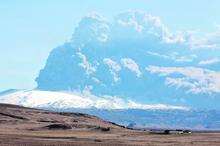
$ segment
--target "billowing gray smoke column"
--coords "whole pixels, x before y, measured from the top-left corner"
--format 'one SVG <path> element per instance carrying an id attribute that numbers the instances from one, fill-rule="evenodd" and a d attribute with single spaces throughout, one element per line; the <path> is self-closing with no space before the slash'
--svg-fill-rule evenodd
<path id="1" fill-rule="evenodd" d="M 127 11 L 116 16 L 113 22 L 109 22 L 104 18 L 96 14 L 89 15 L 83 18 L 75 29 L 71 40 L 52 50 L 47 60 L 44 68 L 40 71 L 39 75 L 36 79 L 38 89 L 46 90 L 67 91 L 81 91 L 86 90 L 97 96 L 107 95 L 131 98 L 138 101 L 150 103 L 159 103 L 183 105 L 199 108 L 220 108 L 220 105 L 212 103 L 220 102 L 220 98 L 218 98 L 220 91 L 220 63 L 208 64 L 207 61 L 210 57 L 215 58 L 220 57 L 220 53 L 215 50 L 195 49 L 202 46 L 197 46 L 192 40 L 190 35 L 186 33 L 173 33 L 161 22 L 159 18 L 139 11 Z M 200 101 L 198 106 L 197 101 Z M 202 47 L 206 47 L 204 44 Z"/>

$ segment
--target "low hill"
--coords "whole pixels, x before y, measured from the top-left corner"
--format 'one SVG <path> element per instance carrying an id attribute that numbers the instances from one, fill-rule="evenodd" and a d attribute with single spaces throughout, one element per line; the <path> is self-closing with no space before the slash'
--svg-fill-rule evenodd
<path id="1" fill-rule="evenodd" d="M 136 145 L 140 146 L 155 145 L 161 146 L 176 145 L 184 146 L 182 145 L 198 145 L 202 146 L 209 145 L 220 145 L 220 134 L 216 132 L 208 133 L 197 133 L 181 135 L 174 134 L 168 135 L 153 134 L 146 131 L 131 130 L 111 122 L 105 121 L 95 116 L 87 115 L 89 114 L 74 113 L 54 112 L 43 110 L 27 108 L 21 106 L 6 104 L 0 104 L 0 146 L 21 146 L 25 145 L 32 146 L 61 146 L 59 145 L 66 146 L 123 146 Z"/>
<path id="2" fill-rule="evenodd" d="M 117 130 L 122 129 L 122 126 L 117 125 L 100 119 L 98 117 L 80 113 L 72 113 L 54 112 L 43 110 L 28 108 L 20 106 L 7 104 L 0 104 L 0 128 L 3 129 L 7 128 L 8 131 L 24 130 L 29 131 L 52 130 L 65 130 L 67 129 L 72 130 L 72 129 L 76 130 L 80 129 L 87 130 L 97 130 L 104 131 Z"/>

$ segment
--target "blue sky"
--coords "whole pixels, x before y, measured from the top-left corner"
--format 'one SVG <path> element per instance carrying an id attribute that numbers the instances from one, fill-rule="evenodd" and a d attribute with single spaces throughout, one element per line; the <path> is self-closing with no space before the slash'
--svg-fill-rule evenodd
<path id="1" fill-rule="evenodd" d="M 200 30 L 203 32 L 211 32 L 215 29 L 215 25 L 220 23 L 220 0 L 186 0 L 182 1 L 176 0 L 98 0 L 42 0 L 35 1 L 23 0 L 9 0 L 0 2 L 0 64 L 0 91 L 9 88 L 32 88 L 36 86 L 34 79 L 37 75 L 39 71 L 43 66 L 50 51 L 55 47 L 61 44 L 70 38 L 75 27 L 82 17 L 91 12 L 97 12 L 110 19 L 111 19 L 120 12 L 130 9 L 143 10 L 155 16 L 159 16 L 165 25 L 166 24 L 172 31 L 183 30 Z"/>

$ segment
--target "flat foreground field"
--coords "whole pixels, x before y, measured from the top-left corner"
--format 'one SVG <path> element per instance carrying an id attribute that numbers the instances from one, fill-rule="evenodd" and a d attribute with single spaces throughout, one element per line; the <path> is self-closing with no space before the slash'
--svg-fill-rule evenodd
<path id="1" fill-rule="evenodd" d="M 7 131 L 3 132 L 2 130 L 0 133 L 0 145 L 3 146 L 127 146 L 131 145 L 150 146 L 220 146 L 220 133 L 196 133 L 184 135 L 166 135 L 150 134 L 146 132 L 132 131 L 116 131 L 109 132 L 87 131 L 78 131 L 68 130 L 64 131 L 60 130 L 55 130 L 53 131 L 24 131 L 15 133 Z"/>

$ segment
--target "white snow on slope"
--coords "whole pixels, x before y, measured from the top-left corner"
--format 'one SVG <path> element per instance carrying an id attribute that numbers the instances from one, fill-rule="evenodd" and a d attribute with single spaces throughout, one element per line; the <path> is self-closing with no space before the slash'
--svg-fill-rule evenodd
<path id="1" fill-rule="evenodd" d="M 126 100 L 121 98 L 109 96 L 103 97 L 89 96 L 85 96 L 78 94 L 59 92 L 46 91 L 32 90 L 28 91 L 22 90 L 24 91 L 19 91 L 12 93 L 6 95 L 0 96 L 0 103 L 3 103 L 21 105 L 26 107 L 41 108 L 54 108 L 59 109 L 78 108 L 87 109 L 91 108 L 104 109 L 143 109 L 148 110 L 152 109 L 171 110 L 188 110 L 189 108 L 181 106 L 177 106 L 161 104 L 143 104 L 137 103 L 131 100 Z"/>

